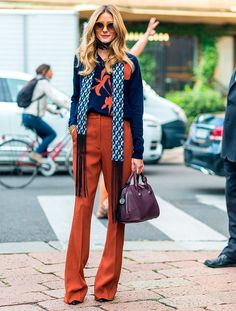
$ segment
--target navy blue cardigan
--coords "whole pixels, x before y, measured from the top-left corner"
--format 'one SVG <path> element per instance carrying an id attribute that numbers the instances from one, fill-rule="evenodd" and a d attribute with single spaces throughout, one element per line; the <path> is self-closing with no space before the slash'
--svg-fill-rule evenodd
<path id="1" fill-rule="evenodd" d="M 130 54 L 126 53 L 133 63 L 135 68 L 133 72 L 128 64 L 125 64 L 124 71 L 124 118 L 130 121 L 133 141 L 133 158 L 142 159 L 143 157 L 144 146 L 143 135 L 143 91 L 142 78 L 139 64 L 137 58 Z M 88 112 L 96 112 L 102 115 L 112 115 L 112 75 L 108 74 L 105 68 L 104 63 L 101 57 L 97 56 L 99 63 L 95 68 L 95 73 L 92 85 L 92 89 L 88 106 Z M 77 110 L 80 93 L 82 78 L 83 77 L 77 73 L 81 70 L 81 66 L 78 67 L 77 57 L 75 57 L 74 66 L 73 89 L 73 94 L 71 98 L 71 103 L 69 125 L 77 124 Z"/>

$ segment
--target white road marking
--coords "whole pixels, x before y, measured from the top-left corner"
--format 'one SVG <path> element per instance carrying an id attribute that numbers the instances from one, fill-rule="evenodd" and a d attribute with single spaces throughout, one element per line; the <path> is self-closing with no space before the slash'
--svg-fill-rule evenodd
<path id="1" fill-rule="evenodd" d="M 191 216 L 183 211 L 175 207 L 175 206 L 159 197 L 156 198 L 160 206 L 160 217 L 149 221 L 152 225 L 159 229 L 173 240 L 178 241 L 220 241 L 227 240 L 225 236 L 219 233 L 200 221 Z"/>
<path id="2" fill-rule="evenodd" d="M 221 196 L 215 195 L 196 195 L 197 200 L 201 203 L 204 204 L 213 206 L 221 210 L 226 212 L 226 205 L 225 198 L 222 194 Z"/>
<path id="3" fill-rule="evenodd" d="M 63 249 L 65 249 L 67 245 L 69 237 L 72 222 L 74 206 L 74 196 L 67 195 L 69 196 L 38 196 L 38 200 L 47 218 L 59 241 L 61 242 Z M 91 247 L 93 248 L 94 245 L 104 243 L 105 238 L 106 234 L 106 228 L 93 214 L 92 218 L 91 229 Z"/>
<path id="4" fill-rule="evenodd" d="M 157 197 L 161 210 L 161 214 L 159 218 L 148 221 L 151 224 L 175 241 L 190 242 L 188 243 L 199 241 L 224 241 L 228 239 L 225 236 L 217 232 L 205 224 L 177 208 L 175 206 L 159 197 Z M 62 246 L 63 249 L 66 249 L 69 237 L 73 214 L 74 206 L 74 196 L 38 196 L 38 200 L 50 224 Z M 94 249 L 104 244 L 107 228 L 93 215 L 91 229 L 91 249 Z"/>

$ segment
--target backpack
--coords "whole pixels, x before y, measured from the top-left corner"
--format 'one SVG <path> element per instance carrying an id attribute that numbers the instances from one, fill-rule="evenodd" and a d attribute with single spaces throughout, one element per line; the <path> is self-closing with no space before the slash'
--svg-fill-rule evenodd
<path id="1" fill-rule="evenodd" d="M 39 80 L 42 80 L 46 78 L 41 78 L 39 79 L 35 78 L 30 81 L 18 92 L 16 101 L 19 108 L 26 108 L 30 106 L 31 103 L 36 101 L 40 99 L 46 95 L 44 94 L 43 94 L 39 97 L 36 99 L 32 101 L 32 98 L 34 90 Z"/>

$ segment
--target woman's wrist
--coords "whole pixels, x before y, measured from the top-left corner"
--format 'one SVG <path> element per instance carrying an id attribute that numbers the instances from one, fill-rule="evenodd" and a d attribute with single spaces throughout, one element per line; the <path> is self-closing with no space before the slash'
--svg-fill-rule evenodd
<path id="1" fill-rule="evenodd" d="M 68 126 L 68 130 L 70 134 L 71 134 L 74 128 L 76 128 L 76 124 L 71 124 L 73 125 Z"/>

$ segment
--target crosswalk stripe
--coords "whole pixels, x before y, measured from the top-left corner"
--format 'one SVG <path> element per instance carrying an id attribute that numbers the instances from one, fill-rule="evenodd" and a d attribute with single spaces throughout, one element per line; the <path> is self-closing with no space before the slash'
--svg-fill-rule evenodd
<path id="1" fill-rule="evenodd" d="M 200 221 L 191 216 L 160 197 L 157 197 L 161 211 L 160 218 L 150 220 L 149 223 L 161 231 L 171 239 L 175 241 L 225 241 L 227 238 Z M 66 249 L 69 237 L 73 214 L 74 204 L 74 196 L 70 195 L 57 196 L 38 196 L 38 200 L 50 224 L 62 246 L 63 249 Z M 106 226 L 93 215 L 92 217 L 91 232 L 91 247 L 92 249 L 99 245 L 103 244 L 106 236 Z"/>
<path id="2" fill-rule="evenodd" d="M 69 237 L 72 220 L 74 207 L 74 196 L 65 195 L 63 196 L 38 196 L 38 200 L 50 224 L 62 246 L 63 249 L 66 249 Z M 95 246 L 93 245 L 103 243 L 105 238 L 106 232 L 106 228 L 93 214 L 92 218 L 91 231 L 91 242 L 90 242 L 92 249 Z"/>
<path id="3" fill-rule="evenodd" d="M 159 218 L 153 219 L 149 221 L 152 225 L 156 227 L 163 232 L 173 240 L 178 241 L 219 241 L 226 240 L 225 236 L 215 231 L 205 224 L 179 209 L 170 203 L 159 197 L 156 198 L 159 203 L 161 212 Z"/>
<path id="4" fill-rule="evenodd" d="M 226 205 L 225 198 L 222 194 L 222 196 L 210 195 L 196 195 L 197 200 L 201 203 L 204 204 L 213 206 L 221 210 L 226 212 Z"/>

